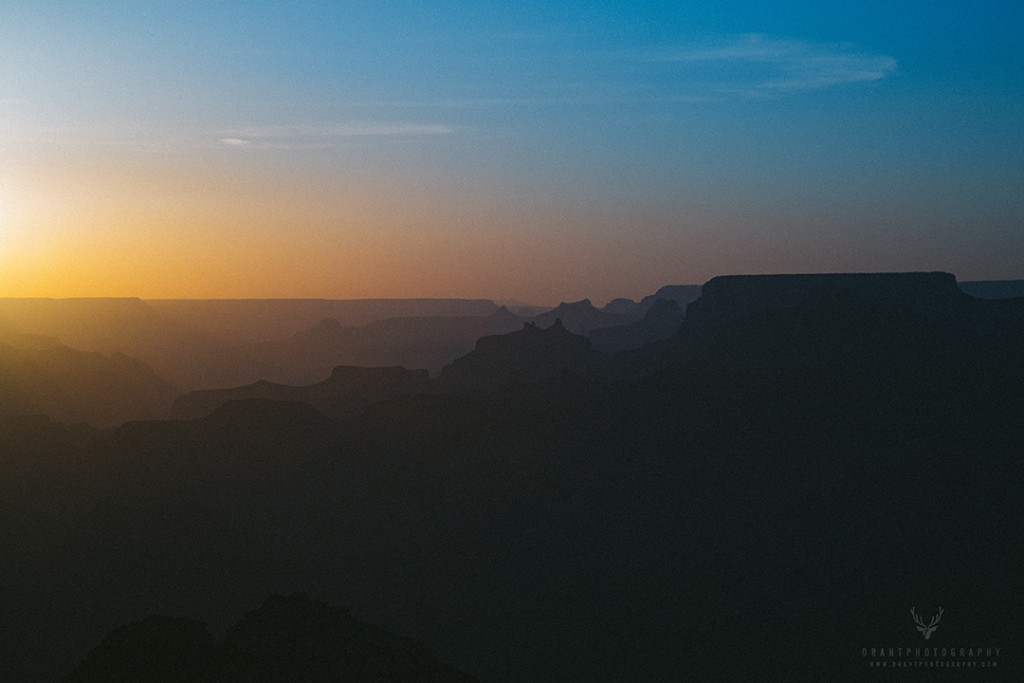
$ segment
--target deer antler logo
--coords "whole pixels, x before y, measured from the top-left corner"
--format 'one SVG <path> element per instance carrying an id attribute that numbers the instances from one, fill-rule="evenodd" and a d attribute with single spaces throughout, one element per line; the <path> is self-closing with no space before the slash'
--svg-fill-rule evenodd
<path id="1" fill-rule="evenodd" d="M 940 607 L 937 614 L 928 625 L 924 624 L 922 620 L 915 612 L 914 608 L 911 608 L 910 612 L 914 620 L 917 625 L 916 629 L 921 632 L 926 640 L 929 639 L 933 632 L 937 629 L 937 625 L 943 613 L 943 609 Z"/>

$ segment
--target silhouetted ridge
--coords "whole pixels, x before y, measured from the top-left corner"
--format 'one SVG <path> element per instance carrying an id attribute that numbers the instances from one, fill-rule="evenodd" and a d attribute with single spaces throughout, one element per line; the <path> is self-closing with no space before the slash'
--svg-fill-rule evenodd
<path id="1" fill-rule="evenodd" d="M 668 339 L 606 358 L 563 326 L 529 326 L 481 341 L 444 373 L 455 391 L 432 390 L 370 405 L 349 419 L 333 420 L 306 403 L 259 399 L 230 401 L 203 419 L 133 422 L 106 431 L 34 418 L 0 418 L 0 681 L 53 681 L 74 668 L 113 626 L 172 609 L 210 623 L 213 634 L 223 633 L 272 590 L 304 591 L 350 607 L 353 616 L 414 637 L 449 662 L 488 681 L 878 681 L 862 647 L 1002 647 L 997 669 L 967 678 L 1022 681 L 1020 598 L 1024 579 L 1024 299 L 983 300 L 941 292 L 900 296 L 859 286 L 877 276 L 812 277 L 789 289 L 765 277 L 724 279 L 707 296 L 708 325 L 686 327 Z M 282 597 L 237 632 L 227 675 L 268 681 L 273 666 L 282 680 L 310 680 L 291 668 L 297 651 L 310 652 L 313 670 L 364 648 L 337 638 L 350 617 Z M 947 610 L 939 629 L 927 643 L 915 629 L 908 607 L 933 616 L 941 603 Z M 365 370 L 327 371 L 318 380 L 347 380 Z M 929 671 L 923 678 L 965 678 L 964 670 Z M 595 372 L 582 378 L 569 368 L 594 361 Z M 908 664 L 941 659 L 904 655 Z"/>
<path id="2" fill-rule="evenodd" d="M 425 646 L 411 639 L 399 637 L 353 618 L 343 609 L 312 601 L 304 593 L 288 597 L 273 596 L 226 633 L 224 641 L 217 649 L 216 664 L 217 680 L 225 682 L 284 681 L 434 681 L 469 682 L 475 679 L 437 660 Z"/>
<path id="3" fill-rule="evenodd" d="M 821 374 L 816 381 L 838 381 L 843 377 L 870 376 L 883 383 L 912 369 L 940 371 L 944 362 L 953 361 L 946 350 L 957 340 L 929 320 L 902 311 L 869 304 L 851 290 L 823 285 L 812 290 L 795 305 L 762 309 L 722 323 L 703 357 L 705 361 L 728 372 L 785 374 L 792 376 L 812 372 Z"/>
<path id="4" fill-rule="evenodd" d="M 567 330 L 577 334 L 584 335 L 594 328 L 612 326 L 629 321 L 621 316 L 604 312 L 594 307 L 588 298 L 572 303 L 563 303 L 548 312 L 539 315 L 534 319 L 538 326 L 549 327 L 559 318 Z"/>
<path id="5" fill-rule="evenodd" d="M 358 327 L 373 321 L 397 317 L 436 316 L 441 317 L 486 316 L 498 309 L 494 301 L 479 299 L 368 299 L 346 300 L 318 299 L 254 299 L 250 300 L 146 300 L 147 304 L 159 311 L 192 327 L 239 343 L 248 340 L 264 340 L 281 339 L 299 329 L 307 329 L 323 319 L 336 319 L 345 327 Z"/>
<path id="6" fill-rule="evenodd" d="M 51 349 L 63 346 L 62 342 L 51 336 L 36 334 L 28 334 L 19 332 L 13 325 L 0 318 L 0 344 L 5 344 L 18 349 Z"/>
<path id="7" fill-rule="evenodd" d="M 703 285 L 701 297 L 688 307 L 686 321 L 688 328 L 709 325 L 761 310 L 796 306 L 808 298 L 811 293 L 823 287 L 845 290 L 854 294 L 866 303 L 890 308 L 895 307 L 920 311 L 940 311 L 964 302 L 967 298 L 957 287 L 955 277 L 949 273 L 933 272 L 925 273 L 800 274 L 796 275 L 736 275 L 715 277 Z"/>
<path id="8" fill-rule="evenodd" d="M 487 317 L 493 321 L 519 321 L 520 317 L 510 311 L 508 307 L 504 305 L 501 305 L 498 310 Z"/>
<path id="9" fill-rule="evenodd" d="M 109 354 L 119 352 L 141 359 L 162 376 L 176 383 L 187 385 L 188 369 L 199 355 L 210 353 L 219 346 L 217 340 L 205 333 L 185 326 L 137 298 L 6 299 L 0 298 L 0 315 L 23 332 L 53 337 L 72 348 Z"/>
<path id="10" fill-rule="evenodd" d="M 372 403 L 426 390 L 428 386 L 428 374 L 426 370 L 408 370 L 402 367 L 381 367 L 373 368 L 346 366 L 339 366 L 334 368 L 329 378 L 319 383 L 307 386 L 296 386 L 273 383 L 263 380 L 247 386 L 229 389 L 194 391 L 178 398 L 172 408 L 172 416 L 178 419 L 192 419 L 210 414 L 220 406 L 232 401 L 258 399 L 304 402 L 326 414 L 337 417 L 355 414 Z"/>
<path id="11" fill-rule="evenodd" d="M 701 297 L 702 285 L 667 285 L 660 288 L 655 294 L 644 297 L 639 304 L 640 308 L 640 315 L 646 315 L 659 299 L 663 299 L 676 302 L 684 311 L 689 304 Z"/>
<path id="12" fill-rule="evenodd" d="M 204 623 L 183 618 L 163 616 L 150 616 L 144 619 L 113 630 L 104 639 L 100 645 L 93 649 L 73 672 L 63 678 L 64 683 L 107 683 L 115 681 L 138 683 L 164 683 L 208 680 L 207 671 L 213 651 L 213 641 Z"/>
<path id="13" fill-rule="evenodd" d="M 12 335 L 11 340 L 15 345 L 9 345 L 0 340 L 0 415 L 44 413 L 64 422 L 86 421 L 96 426 L 111 426 L 130 420 L 164 418 L 178 389 L 158 376 L 143 362 L 116 352 L 109 356 L 96 352 L 81 351 L 64 346 L 46 337 L 34 335 Z"/>
<path id="14" fill-rule="evenodd" d="M 334 366 L 400 366 L 426 369 L 431 372 L 438 372 L 443 365 L 471 351 L 477 339 L 482 336 L 510 332 L 519 327 L 521 319 L 503 307 L 480 316 L 410 316 L 374 320 L 360 327 L 346 327 L 336 319 L 327 319 L 282 341 L 260 343 L 252 350 L 253 362 L 242 368 L 249 375 L 239 374 L 240 380 L 228 384 L 241 385 L 259 378 L 287 384 L 310 384 L 324 378 Z"/>
<path id="15" fill-rule="evenodd" d="M 399 637 L 353 618 L 343 609 L 312 601 L 304 593 L 287 597 L 273 596 L 229 630 L 216 649 L 204 623 L 182 618 L 155 616 L 112 630 L 72 673 L 64 677 L 64 683 L 201 683 L 369 681 L 470 683 L 475 679 L 437 660 L 425 646 L 411 639 Z"/>
<path id="16" fill-rule="evenodd" d="M 236 386 L 262 379 L 295 384 L 311 383 L 323 379 L 335 365 L 401 365 L 439 370 L 444 363 L 468 352 L 479 335 L 507 332 L 511 327 L 465 330 L 459 319 L 489 320 L 499 307 L 490 300 L 427 299 L 389 300 L 223 300 L 53 299 L 0 299 L 0 320 L 20 333 L 49 336 L 72 348 L 109 354 L 119 352 L 146 362 L 156 373 L 179 386 L 190 389 Z M 422 333 L 405 335 L 378 328 L 359 329 L 372 322 L 398 318 L 434 318 Z M 312 338 L 291 340 L 301 331 L 317 328 Z M 327 319 L 337 320 L 337 324 L 317 325 Z"/>
<path id="17" fill-rule="evenodd" d="M 684 311 L 676 301 L 659 298 L 654 302 L 642 319 L 630 324 L 592 330 L 588 336 L 596 349 L 606 353 L 612 353 L 620 351 L 639 348 L 647 344 L 668 338 L 678 330 L 684 318 Z"/>
<path id="18" fill-rule="evenodd" d="M 557 317 L 546 330 L 535 323 L 524 323 L 523 329 L 508 334 L 487 336 L 479 339 L 473 352 L 454 361 L 443 369 L 439 381 L 443 389 L 460 390 L 474 388 L 492 388 L 508 384 L 541 381 L 566 372 L 585 378 L 595 378 L 605 369 L 607 357 L 593 349 L 588 338 L 570 332 Z"/>
<path id="19" fill-rule="evenodd" d="M 306 402 L 282 399 L 256 398 L 240 398 L 226 401 L 217 407 L 213 412 L 201 419 L 207 424 L 223 429 L 234 428 L 238 429 L 258 425 L 261 431 L 270 431 L 274 428 L 299 423 L 307 423 L 313 425 L 320 425 L 326 423 L 327 419 Z"/>
<path id="20" fill-rule="evenodd" d="M 625 320 L 634 321 L 640 318 L 642 315 L 640 304 L 628 298 L 617 298 L 608 302 L 605 306 L 599 309 L 605 313 L 620 316 Z"/>
<path id="21" fill-rule="evenodd" d="M 824 373 L 829 366 L 853 369 L 858 358 L 862 374 L 907 366 L 937 368 L 947 363 L 964 374 L 990 375 L 1000 363 L 1019 369 L 1016 349 L 1024 345 L 1018 335 L 1024 325 L 1024 300 L 981 301 L 962 293 L 951 273 L 927 273 L 890 273 L 720 276 L 705 283 L 701 297 L 689 305 L 679 331 L 668 339 L 616 356 L 617 371 L 624 377 L 642 377 L 682 362 L 699 365 L 713 362 L 762 371 L 817 367 Z"/>

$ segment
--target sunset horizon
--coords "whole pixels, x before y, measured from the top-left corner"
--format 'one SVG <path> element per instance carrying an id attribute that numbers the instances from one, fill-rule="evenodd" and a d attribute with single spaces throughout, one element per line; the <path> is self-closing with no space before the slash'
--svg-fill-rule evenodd
<path id="1" fill-rule="evenodd" d="M 528 299 L 512 296 L 493 295 L 427 294 L 416 292 L 408 295 L 380 296 L 330 296 L 308 295 L 286 296 L 225 296 L 221 295 L 199 296 L 174 296 L 100 295 L 96 294 L 74 295 L 29 294 L 25 295 L 1 295 L 0 299 L 20 300 L 132 300 L 156 302 L 188 301 L 229 302 L 286 301 L 418 301 L 489 301 L 501 306 L 542 308 L 554 308 L 561 303 L 569 303 L 587 300 L 597 308 L 602 308 L 618 299 L 623 299 L 637 302 L 646 297 L 654 296 L 661 287 L 681 285 L 699 287 L 714 278 L 734 275 L 756 276 L 830 275 L 948 273 L 954 277 L 958 283 L 1001 283 L 1014 284 L 1024 282 L 1024 278 L 963 278 L 954 273 L 940 269 L 916 270 L 858 270 L 838 271 L 724 272 L 699 281 L 668 281 L 646 289 L 635 287 L 626 293 L 618 292 L 602 297 L 583 291 L 577 296 L 563 296 L 552 299 Z"/>
<path id="2" fill-rule="evenodd" d="M 343 1 L 24 0 L 0 8 L 0 682 L 28 683 L 362 681 L 462 683 L 872 681 L 902 672 L 917 680 L 1024 681 L 1024 153 L 1024 1 L 825 2 L 821 0 Z"/>
<path id="3" fill-rule="evenodd" d="M 0 34 L 0 296 L 188 298 L 354 298 L 477 297 L 538 302 L 642 296 L 667 283 L 700 283 L 719 274 L 765 272 L 949 271 L 963 281 L 1024 278 L 1024 133 L 1019 125 L 1024 73 L 1017 40 L 1024 11 L 1004 4 L 942 5 L 923 13 L 885 3 L 823 11 L 815 2 L 781 9 L 658 3 L 593 5 L 585 10 L 551 5 L 422 8 L 412 3 L 324 8 L 318 4 L 260 5 L 241 15 L 219 5 L 180 9 L 97 1 L 73 10 L 26 6 L 6 12 Z"/>

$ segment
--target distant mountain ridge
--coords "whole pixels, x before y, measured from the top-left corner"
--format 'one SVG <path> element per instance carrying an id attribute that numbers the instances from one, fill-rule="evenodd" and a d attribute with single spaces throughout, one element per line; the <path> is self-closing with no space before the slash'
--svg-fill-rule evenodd
<path id="1" fill-rule="evenodd" d="M 623 371 L 630 362 L 614 361 L 626 375 L 649 372 L 679 355 L 674 349 L 724 322 L 762 310 L 797 306 L 820 287 L 847 290 L 870 305 L 926 313 L 970 317 L 986 330 L 998 335 L 998 320 L 993 307 L 1011 307 L 1022 281 L 957 283 L 953 275 L 938 273 L 833 274 L 719 276 L 702 285 L 668 285 L 639 302 L 618 298 L 599 310 L 587 299 L 559 305 L 532 318 L 523 318 L 486 300 L 391 300 L 143 301 L 139 299 L 0 299 L 0 343 L 6 344 L 7 382 L 0 413 L 46 412 L 62 419 L 109 425 L 120 420 L 166 416 L 158 406 L 170 406 L 171 384 L 187 388 L 237 387 L 231 392 L 263 397 L 289 395 L 289 387 L 319 385 L 338 366 L 425 368 L 434 373 L 475 350 L 478 339 L 520 331 L 525 321 L 547 330 L 559 319 L 564 330 L 589 337 L 593 351 L 608 353 L 631 352 L 634 368 Z M 321 318 L 307 328 L 292 330 L 294 322 L 332 311 L 353 322 L 393 313 L 439 313 L 377 318 L 353 327 L 336 318 Z M 121 385 L 123 392 L 108 391 L 103 402 L 69 385 L 89 375 L 101 386 Z M 62 366 L 61 375 L 40 375 L 38 361 L 45 357 Z M 258 337 L 287 329 L 290 333 L 278 339 L 258 341 Z M 263 379 L 265 392 L 239 390 Z M 244 342 L 229 343 L 213 334 L 223 332 Z M 24 376 L 34 353 L 37 371 Z M 151 369 L 122 360 L 136 357 Z M 539 373 L 524 371 L 521 376 L 539 378 Z M 104 404 L 121 406 L 113 411 L 98 407 Z M 109 359 L 102 362 L 89 352 L 97 352 Z"/>
<path id="2" fill-rule="evenodd" d="M 576 334 L 585 335 L 595 328 L 624 324 L 629 323 L 631 319 L 621 315 L 606 312 L 593 306 L 589 299 L 584 299 L 579 301 L 570 303 L 563 302 L 553 309 L 536 316 L 533 322 L 539 326 L 546 328 L 551 327 L 557 319 L 565 329 Z"/>
<path id="3" fill-rule="evenodd" d="M 283 339 L 299 330 L 311 327 L 324 319 L 333 318 L 346 327 L 358 327 L 379 320 L 402 317 L 458 317 L 491 315 L 500 307 L 489 299 L 297 299 L 179 300 L 153 299 L 144 302 L 168 317 L 182 324 L 233 343 L 253 341 Z"/>
<path id="4" fill-rule="evenodd" d="M 178 385 L 194 388 L 231 385 L 251 379 L 246 373 L 253 360 L 244 349 L 261 342 L 278 342 L 331 317 L 346 326 L 361 326 L 391 317 L 472 317 L 493 315 L 500 309 L 493 301 L 480 299 L 251 300 L 144 300 L 137 298 L 0 298 L 0 321 L 21 332 L 51 337 L 72 348 L 109 354 L 122 353 L 146 362 L 161 376 Z M 326 365 L 320 380 L 339 362 Z M 472 348 L 472 340 L 461 349 L 462 353 Z"/>
<path id="5" fill-rule="evenodd" d="M 690 303 L 697 300 L 701 296 L 703 289 L 703 285 L 668 285 L 662 287 L 654 294 L 644 297 L 639 304 L 641 315 L 645 315 L 656 303 L 660 299 L 676 302 L 684 312 Z"/>
<path id="6" fill-rule="evenodd" d="M 575 316 L 578 328 L 608 317 L 586 300 L 560 306 L 530 323 L 502 310 L 487 318 L 457 319 L 478 332 L 489 318 L 500 320 L 500 326 L 522 324 L 518 331 L 479 336 L 473 351 L 452 360 L 433 381 L 424 374 L 408 376 L 408 393 L 479 391 L 570 376 L 593 383 L 640 377 L 694 358 L 715 359 L 730 356 L 738 367 L 758 359 L 758 367 L 768 370 L 773 362 L 792 369 L 826 362 L 843 348 L 848 356 L 868 363 L 864 350 L 902 358 L 916 345 L 926 344 L 926 334 L 952 349 L 987 349 L 983 341 L 1001 323 L 1003 302 L 977 301 L 959 290 L 952 275 L 941 273 L 874 273 L 746 276 L 723 276 L 708 282 L 700 298 L 688 306 L 685 314 L 675 300 L 657 299 L 642 320 L 629 324 L 589 330 L 589 337 L 571 332 L 559 317 L 543 328 L 541 322 L 559 312 Z M 312 386 L 298 387 L 261 382 L 232 390 L 197 392 L 177 400 L 175 412 L 178 417 L 205 415 L 228 400 L 259 398 L 306 401 L 326 414 L 339 414 L 327 401 L 337 401 L 343 385 L 334 378 Z M 318 344 L 348 349 L 359 332 L 325 320 L 310 337 Z M 355 392 L 364 397 L 351 406 L 350 412 L 364 409 L 372 403 L 372 379 Z M 396 319 L 366 326 L 389 331 L 423 322 L 419 319 Z M 393 384 L 386 398 L 400 397 L 403 384 Z M 453 321 L 431 321 L 447 331 Z M 402 368 L 390 368 L 389 373 L 410 373 Z M 1007 350 L 989 349 L 1001 358 Z M 844 335 L 835 324 L 848 325 Z M 920 358 L 907 357 L 906 363 L 916 363 Z M 762 325 L 773 333 L 756 332 Z M 692 295 L 692 287 L 681 291 Z"/>
<path id="7" fill-rule="evenodd" d="M 669 338 L 678 330 L 685 316 L 685 311 L 676 300 L 659 298 L 648 307 L 642 319 L 629 324 L 610 327 L 592 329 L 588 335 L 596 349 L 608 353 L 641 348 L 645 345 Z"/>
<path id="8" fill-rule="evenodd" d="M 170 411 L 173 419 L 193 419 L 209 415 L 225 403 L 242 400 L 267 399 L 282 401 L 301 401 L 310 405 L 327 415 L 338 418 L 355 415 L 372 403 L 429 390 L 427 370 L 407 370 L 401 367 L 360 367 L 340 366 L 333 369 L 329 379 L 309 386 L 295 386 L 272 383 L 264 380 L 251 385 L 228 389 L 194 391 L 177 398 Z"/>
<path id="9" fill-rule="evenodd" d="M 650 310 L 659 299 L 676 302 L 683 311 L 689 303 L 699 298 L 703 285 L 667 285 L 661 287 L 654 294 L 646 296 L 639 302 L 626 298 L 617 298 L 608 302 L 601 310 L 606 313 L 622 316 L 623 322 L 627 324 L 641 320 Z"/>
<path id="10" fill-rule="evenodd" d="M 687 310 L 687 326 L 706 325 L 766 309 L 796 306 L 817 290 L 827 288 L 849 291 L 870 304 L 927 310 L 936 310 L 961 304 L 968 298 L 957 287 L 955 277 L 950 273 L 933 272 L 929 273 L 860 273 L 717 276 L 704 284 L 700 298 Z"/>
<path id="11" fill-rule="evenodd" d="M 174 396 L 181 391 L 158 376 L 143 362 L 120 353 L 106 354 L 69 348 L 55 339 L 41 335 L 17 333 L 9 327 L 0 332 L 0 416 L 42 414 L 67 422 L 83 421 L 102 426 L 113 426 L 129 420 L 165 418 Z"/>
<path id="12" fill-rule="evenodd" d="M 243 349 L 242 353 L 251 352 L 251 366 L 260 377 L 290 383 L 316 382 L 337 365 L 386 366 L 398 365 L 413 368 L 424 368 L 433 372 L 439 371 L 444 364 L 470 351 L 479 337 L 510 332 L 520 327 L 523 319 L 513 314 L 504 306 L 485 316 L 460 316 L 402 317 L 377 320 L 358 327 L 347 327 L 335 319 L 327 319 L 285 340 L 259 344 L 251 349 Z"/>
<path id="13" fill-rule="evenodd" d="M 0 418 L 0 544 L 4 597 L 0 618 L 0 676 L 5 680 L 53 680 L 75 667 L 112 627 L 151 614 L 184 613 L 226 629 L 258 598 L 274 592 L 317 594 L 388 631 L 409 634 L 461 669 L 493 681 L 635 680 L 841 681 L 874 679 L 861 653 L 864 645 L 922 641 L 907 610 L 946 595 L 958 601 L 931 642 L 1009 643 L 998 662 L 1002 681 L 1022 678 L 1020 600 L 1024 559 L 1024 299 L 981 300 L 949 289 L 950 276 L 926 274 L 723 277 L 670 338 L 609 356 L 562 326 L 528 327 L 480 340 L 473 353 L 455 361 L 452 390 L 410 394 L 369 405 L 351 419 L 333 420 L 306 402 L 267 399 L 233 400 L 199 419 L 133 422 L 104 431 L 37 418 Z M 303 635 L 345 619 L 328 611 L 273 608 L 237 641 L 247 653 L 276 649 L 277 636 L 315 652 L 328 639 Z M 188 642 L 205 641 L 194 623 L 164 623 Z M 284 667 L 294 649 L 264 660 Z"/>
<path id="14" fill-rule="evenodd" d="M 608 360 L 605 355 L 593 349 L 589 339 L 568 331 L 557 318 L 549 328 L 541 328 L 537 323 L 525 323 L 521 330 L 507 334 L 483 337 L 478 340 L 474 351 L 445 366 L 438 380 L 438 385 L 447 391 L 487 389 L 506 385 L 541 381 L 565 373 L 588 379 L 599 377 L 605 370 Z"/>

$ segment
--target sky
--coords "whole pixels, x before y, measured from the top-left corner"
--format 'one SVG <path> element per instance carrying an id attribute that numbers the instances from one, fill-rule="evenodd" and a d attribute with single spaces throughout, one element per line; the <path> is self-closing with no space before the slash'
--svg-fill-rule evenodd
<path id="1" fill-rule="evenodd" d="M 847 271 L 946 270 L 963 280 L 1024 278 L 1024 3 L 1018 1 L 712 2 L 561 2 L 261 1 L 28 0 L 0 7 L 0 296 L 190 298 L 302 298 L 477 297 L 548 304 L 590 297 L 597 305 L 618 296 L 639 299 L 666 284 L 699 284 L 719 274 Z"/>

